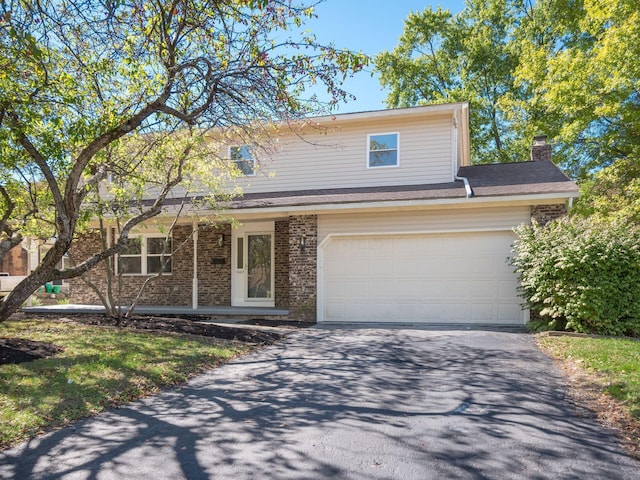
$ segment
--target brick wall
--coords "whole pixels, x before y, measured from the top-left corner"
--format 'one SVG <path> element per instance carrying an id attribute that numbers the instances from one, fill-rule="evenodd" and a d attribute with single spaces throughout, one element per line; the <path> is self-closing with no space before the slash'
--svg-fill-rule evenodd
<path id="1" fill-rule="evenodd" d="M 69 253 L 71 260 L 80 263 L 96 252 L 102 249 L 98 230 L 89 232 L 78 235 L 76 239 L 72 244 Z M 81 278 L 73 278 L 68 280 L 69 288 L 69 298 L 71 303 L 86 304 L 101 304 L 97 294 L 83 282 Z M 104 263 L 101 262 L 82 276 L 97 286 L 100 291 L 106 294 L 106 269 Z"/>
<path id="2" fill-rule="evenodd" d="M 206 226 L 200 230 L 198 241 L 198 306 L 231 306 L 231 241 L 231 227 L 228 223 L 224 225 Z M 220 245 L 220 235 L 224 236 L 222 245 Z"/>
<path id="3" fill-rule="evenodd" d="M 552 205 L 539 205 L 531 206 L 531 219 L 536 221 L 540 225 L 544 225 L 550 221 L 567 215 L 567 208 L 565 204 L 554 204 Z"/>
<path id="4" fill-rule="evenodd" d="M 173 240 L 174 253 L 172 259 L 172 273 L 152 279 L 145 288 L 139 302 L 142 305 L 167 305 L 190 306 L 192 302 L 192 283 L 193 245 L 191 237 L 192 226 L 178 226 L 174 229 Z M 117 280 L 113 285 L 114 301 L 125 305 L 132 302 L 142 287 L 148 276 L 122 276 L 120 293 Z M 82 235 L 73 244 L 70 252 L 74 261 L 80 262 L 101 249 L 100 237 L 96 230 Z M 79 278 L 69 280 L 69 294 L 71 303 L 100 304 L 100 300 L 96 293 Z M 83 276 L 93 283 L 106 296 L 106 266 L 101 262 Z"/>
<path id="5" fill-rule="evenodd" d="M 275 294 L 275 304 L 276 308 L 289 308 L 289 220 L 275 222 L 274 242 Z"/>
<path id="6" fill-rule="evenodd" d="M 317 265 L 316 261 L 317 251 L 317 215 L 308 215 L 304 216 L 289 216 L 289 303 L 290 319 L 302 319 L 310 321 L 316 321 L 316 305 Z M 304 236 L 307 242 L 303 251 L 300 245 L 300 240 Z"/>
<path id="7" fill-rule="evenodd" d="M 18 245 L 13 248 L 4 256 L 0 265 L 0 271 L 13 276 L 20 276 L 28 274 L 28 255 L 27 251 L 23 249 L 21 245 Z"/>

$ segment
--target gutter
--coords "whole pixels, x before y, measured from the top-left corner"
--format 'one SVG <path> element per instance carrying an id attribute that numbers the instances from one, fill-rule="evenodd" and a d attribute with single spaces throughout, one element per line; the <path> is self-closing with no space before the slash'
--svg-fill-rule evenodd
<path id="1" fill-rule="evenodd" d="M 458 109 L 456 108 L 453 113 L 452 117 L 453 131 L 453 142 L 454 162 L 455 168 L 454 179 L 457 181 L 463 181 L 466 193 L 466 198 L 472 198 L 475 196 L 473 191 L 470 185 L 468 178 L 458 175 L 460 159 L 458 153 L 459 152 L 458 147 L 459 138 L 458 131 L 459 126 L 457 117 Z"/>

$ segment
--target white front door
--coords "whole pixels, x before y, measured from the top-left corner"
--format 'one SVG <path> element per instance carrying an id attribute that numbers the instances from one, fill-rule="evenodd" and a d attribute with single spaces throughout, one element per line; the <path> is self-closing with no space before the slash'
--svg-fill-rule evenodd
<path id="1" fill-rule="evenodd" d="M 252 224 L 247 224 L 240 228 L 234 229 L 232 235 L 232 306 L 274 307 L 275 303 L 274 298 L 274 222 L 261 222 Z"/>

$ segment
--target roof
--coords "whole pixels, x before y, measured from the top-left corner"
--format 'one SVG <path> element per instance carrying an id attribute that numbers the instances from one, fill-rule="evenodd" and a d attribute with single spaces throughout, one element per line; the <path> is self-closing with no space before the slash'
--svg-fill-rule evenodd
<path id="1" fill-rule="evenodd" d="M 459 168 L 458 175 L 468 178 L 476 197 L 488 196 L 521 195 L 545 193 L 572 193 L 577 195 L 578 187 L 575 182 L 571 181 L 553 162 L 548 161 L 534 161 L 510 163 L 478 165 Z"/>
<path id="2" fill-rule="evenodd" d="M 418 200 L 461 199 L 467 196 L 462 180 L 446 183 L 400 186 L 321 189 L 283 192 L 247 193 L 228 203 L 226 207 L 230 209 L 281 207 L 334 204 Z M 460 168 L 458 175 L 467 177 L 476 198 L 518 195 L 552 194 L 556 193 L 563 197 L 577 196 L 578 187 L 550 161 L 540 161 L 503 164 L 479 165 Z"/>

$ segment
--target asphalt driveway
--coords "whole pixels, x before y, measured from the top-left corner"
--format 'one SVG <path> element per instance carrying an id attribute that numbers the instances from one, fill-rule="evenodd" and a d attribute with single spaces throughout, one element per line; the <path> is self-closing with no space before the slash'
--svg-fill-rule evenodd
<path id="1" fill-rule="evenodd" d="M 193 379 L 188 385 L 98 416 L 0 454 L 0 478 L 135 479 L 372 479 L 633 479 L 640 478 L 640 467 L 621 452 L 611 437 L 592 420 L 579 415 L 567 396 L 558 370 L 533 345 L 531 337 L 525 334 L 482 331 L 434 331 L 414 329 L 334 329 L 309 329 L 292 334 L 287 340 Z"/>

